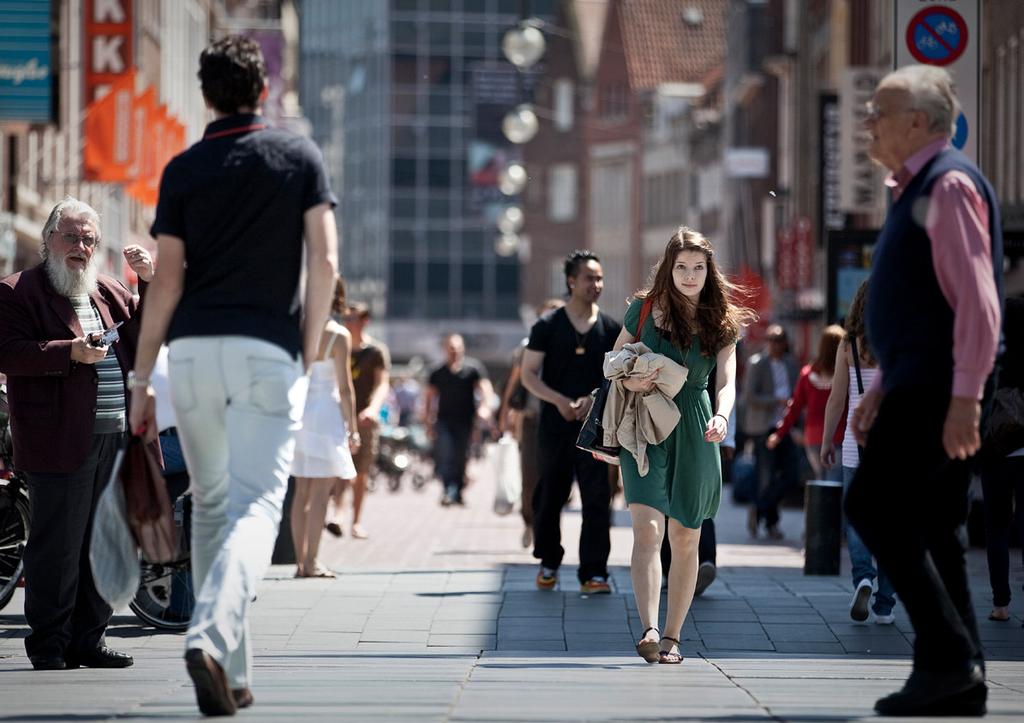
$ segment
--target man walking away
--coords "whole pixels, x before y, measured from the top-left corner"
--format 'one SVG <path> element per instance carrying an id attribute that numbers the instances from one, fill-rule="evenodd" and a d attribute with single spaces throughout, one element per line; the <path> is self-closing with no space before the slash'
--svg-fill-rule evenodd
<path id="1" fill-rule="evenodd" d="M 228 715 L 252 703 L 252 647 L 247 614 L 258 583 L 268 566 L 277 533 L 303 407 L 301 352 L 307 365 L 316 359 L 317 346 L 328 315 L 337 269 L 334 203 L 319 150 L 307 139 L 268 127 L 257 108 L 266 98 L 266 69 L 258 44 L 248 38 L 228 35 L 201 53 L 199 76 L 204 97 L 216 116 L 201 140 L 169 163 L 163 174 L 152 234 L 157 238 L 160 262 L 147 302 L 135 368 L 128 382 L 133 393 L 130 422 L 132 430 L 155 438 L 154 397 L 148 378 L 164 337 L 169 341 L 170 384 L 179 437 L 193 482 L 192 566 L 197 592 L 196 605 L 185 642 L 187 670 L 194 684 L 200 710 L 206 715 Z M 300 306 L 299 283 L 304 251 L 306 276 L 305 304 Z"/>

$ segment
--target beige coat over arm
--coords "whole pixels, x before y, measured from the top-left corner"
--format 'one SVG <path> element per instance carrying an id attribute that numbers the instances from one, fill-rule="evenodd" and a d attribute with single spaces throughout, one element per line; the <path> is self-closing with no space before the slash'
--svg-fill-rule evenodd
<path id="1" fill-rule="evenodd" d="M 621 350 L 606 352 L 603 368 L 605 377 L 614 382 L 610 387 L 602 419 L 604 434 L 604 444 L 612 446 L 617 444 L 631 453 L 636 460 L 639 474 L 645 477 L 649 468 L 645 448 L 650 444 L 659 444 L 671 434 L 681 419 L 674 398 L 687 379 L 688 369 L 663 355 L 654 353 L 643 342 L 625 344 Z M 630 392 L 621 383 L 625 378 L 646 376 L 655 370 L 659 371 L 652 391 L 646 393 Z"/>

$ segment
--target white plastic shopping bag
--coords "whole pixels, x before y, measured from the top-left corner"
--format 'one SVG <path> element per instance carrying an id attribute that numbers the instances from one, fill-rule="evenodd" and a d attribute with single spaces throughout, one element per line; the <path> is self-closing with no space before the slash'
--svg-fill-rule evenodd
<path id="1" fill-rule="evenodd" d="M 494 513 L 501 515 L 505 515 L 518 511 L 520 507 L 522 488 L 520 457 L 518 444 L 512 436 L 506 433 L 498 442 L 489 445 L 488 456 L 495 481 Z"/>

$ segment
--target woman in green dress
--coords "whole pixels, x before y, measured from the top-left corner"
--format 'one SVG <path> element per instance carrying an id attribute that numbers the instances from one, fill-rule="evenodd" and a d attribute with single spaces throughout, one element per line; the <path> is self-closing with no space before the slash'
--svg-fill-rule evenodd
<path id="1" fill-rule="evenodd" d="M 631 576 L 640 619 L 645 629 L 635 649 L 647 662 L 681 663 L 679 635 L 693 597 L 698 563 L 697 551 L 702 521 L 716 515 L 721 494 L 720 442 L 724 439 L 735 398 L 736 343 L 741 327 L 755 319 L 753 312 L 735 304 L 730 298 L 735 289 L 717 269 L 711 244 L 699 233 L 683 226 L 672 236 L 647 288 L 636 293 L 628 308 L 615 349 L 639 340 L 653 351 L 687 367 L 689 376 L 674 400 L 681 414 L 677 427 L 663 443 L 645 448 L 650 470 L 641 477 L 634 457 L 623 448 L 620 459 L 625 494 L 631 515 L 634 538 L 631 562 Z M 664 634 L 657 629 L 662 575 L 660 547 L 667 530 L 672 553 Z M 631 378 L 617 382 L 630 392 L 643 393 L 653 390 L 656 374 Z M 716 414 L 712 410 L 707 384 L 710 373 L 717 363 Z"/>

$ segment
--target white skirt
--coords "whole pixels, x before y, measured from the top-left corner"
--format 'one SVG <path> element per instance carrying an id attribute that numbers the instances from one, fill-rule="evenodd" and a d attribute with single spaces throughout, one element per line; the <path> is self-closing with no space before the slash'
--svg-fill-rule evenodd
<path id="1" fill-rule="evenodd" d="M 315 368 L 321 364 L 328 366 L 331 362 L 317 362 L 311 370 L 311 378 L 303 414 L 302 429 L 296 434 L 296 448 L 291 472 L 294 477 L 354 479 L 357 474 L 348 445 L 348 430 L 341 411 L 332 369 L 319 369 Z"/>

